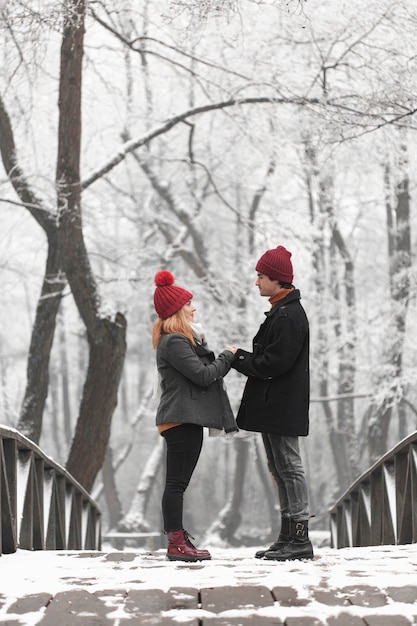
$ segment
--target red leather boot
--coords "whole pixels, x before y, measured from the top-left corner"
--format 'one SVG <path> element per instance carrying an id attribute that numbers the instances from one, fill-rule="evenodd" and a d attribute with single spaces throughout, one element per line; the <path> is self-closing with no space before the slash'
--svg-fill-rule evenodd
<path id="1" fill-rule="evenodd" d="M 170 560 L 188 561 L 193 562 L 203 560 L 210 560 L 212 555 L 206 550 L 198 550 L 191 542 L 189 538 L 190 536 L 185 530 L 174 531 L 168 532 L 168 546 L 166 558 Z"/>

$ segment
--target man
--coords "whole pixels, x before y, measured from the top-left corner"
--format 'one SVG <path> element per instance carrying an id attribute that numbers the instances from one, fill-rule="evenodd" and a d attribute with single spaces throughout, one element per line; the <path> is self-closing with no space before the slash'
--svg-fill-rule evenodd
<path id="1" fill-rule="evenodd" d="M 293 270 L 290 252 L 282 246 L 264 252 L 255 267 L 258 274 L 256 284 L 262 297 L 268 297 L 271 307 L 253 340 L 253 352 L 238 349 L 232 367 L 248 377 L 237 417 L 238 428 L 250 431 L 261 432 L 270 470 L 277 484 L 281 511 L 281 528 L 278 540 L 267 549 L 256 553 L 255 557 L 281 561 L 296 559 L 313 559 L 313 550 L 308 535 L 308 520 L 309 514 L 308 489 L 299 449 L 299 436 L 307 436 L 309 429 L 309 326 L 307 316 L 300 302 L 300 293 L 293 285 Z"/>

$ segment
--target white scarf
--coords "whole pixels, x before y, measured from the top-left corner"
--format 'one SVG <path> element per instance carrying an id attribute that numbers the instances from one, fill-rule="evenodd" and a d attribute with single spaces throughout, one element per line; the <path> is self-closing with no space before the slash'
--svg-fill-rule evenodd
<path id="1" fill-rule="evenodd" d="M 201 343 L 205 343 L 205 333 L 203 328 L 201 324 L 199 323 L 194 322 L 190 322 L 190 327 L 191 327 L 194 338 Z"/>

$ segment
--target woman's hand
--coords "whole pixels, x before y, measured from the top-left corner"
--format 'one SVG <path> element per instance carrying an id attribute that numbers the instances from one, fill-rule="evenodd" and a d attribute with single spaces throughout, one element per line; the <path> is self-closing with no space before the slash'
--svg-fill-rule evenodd
<path id="1" fill-rule="evenodd" d="M 235 354 L 238 348 L 239 347 L 232 345 L 228 345 L 230 346 L 226 346 L 225 350 L 227 350 L 233 353 L 234 354 Z"/>

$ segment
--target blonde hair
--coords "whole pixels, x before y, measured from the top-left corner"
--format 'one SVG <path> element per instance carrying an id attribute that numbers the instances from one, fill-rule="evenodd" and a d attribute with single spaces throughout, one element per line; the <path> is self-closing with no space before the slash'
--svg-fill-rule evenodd
<path id="1" fill-rule="evenodd" d="M 154 350 L 157 346 L 162 334 L 168 334 L 175 333 L 180 334 L 189 340 L 192 345 L 195 345 L 195 340 L 193 336 L 191 327 L 184 311 L 182 307 L 179 310 L 169 317 L 165 319 L 158 318 L 154 323 L 152 330 L 152 343 Z"/>

